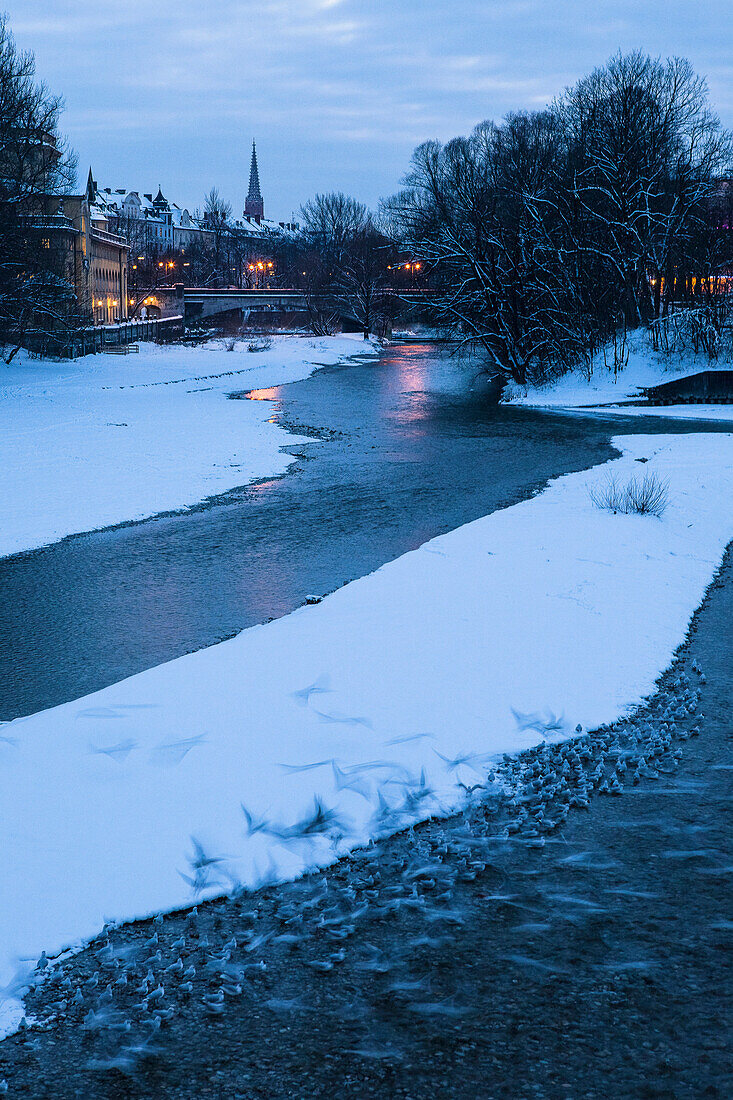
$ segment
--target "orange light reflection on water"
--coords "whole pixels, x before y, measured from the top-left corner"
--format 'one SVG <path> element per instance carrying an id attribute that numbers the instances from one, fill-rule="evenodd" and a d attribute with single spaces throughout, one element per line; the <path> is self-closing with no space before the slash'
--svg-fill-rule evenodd
<path id="1" fill-rule="evenodd" d="M 270 388 L 254 389 L 246 394 L 247 399 L 257 401 L 263 401 L 267 400 L 272 401 L 279 399 L 279 388 L 275 387 Z"/>
<path id="2" fill-rule="evenodd" d="M 426 387 L 427 370 L 424 357 L 424 348 L 419 345 L 413 347 L 408 345 L 400 349 L 400 359 L 396 362 L 397 372 L 397 379 L 405 405 L 397 412 L 389 411 L 390 418 L 402 424 L 410 424 L 415 436 L 422 434 L 416 426 L 427 417 L 430 400 Z"/>

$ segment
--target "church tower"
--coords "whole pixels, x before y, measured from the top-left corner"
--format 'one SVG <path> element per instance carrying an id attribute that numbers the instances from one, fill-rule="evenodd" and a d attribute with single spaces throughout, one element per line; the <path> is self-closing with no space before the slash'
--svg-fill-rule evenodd
<path id="1" fill-rule="evenodd" d="M 260 185 L 255 141 L 253 139 L 249 184 L 249 189 L 245 203 L 244 212 L 245 217 L 251 218 L 259 222 L 264 218 L 264 204 L 262 195 L 260 189 Z"/>

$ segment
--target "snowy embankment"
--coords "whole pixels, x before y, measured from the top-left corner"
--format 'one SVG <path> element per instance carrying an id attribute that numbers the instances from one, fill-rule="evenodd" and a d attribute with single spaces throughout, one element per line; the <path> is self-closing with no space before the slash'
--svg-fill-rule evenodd
<path id="1" fill-rule="evenodd" d="M 640 345 L 630 351 L 628 365 L 617 373 L 597 361 L 589 379 L 578 370 L 565 375 L 555 381 L 542 386 L 521 386 L 511 383 L 505 392 L 502 403 L 534 407 L 565 409 L 582 408 L 586 413 L 601 405 L 603 413 L 631 416 L 650 415 L 686 419 L 733 421 L 733 407 L 724 405 L 685 404 L 660 406 L 634 405 L 613 406 L 614 402 L 632 401 L 636 398 L 643 399 L 641 389 L 707 370 L 715 369 L 716 365 L 703 358 L 677 356 L 665 358 Z M 730 363 L 720 363 L 720 369 L 730 369 Z"/>
<path id="2" fill-rule="evenodd" d="M 123 356 L 106 354 L 59 362 L 19 357 L 0 371 L 0 557 L 44 545 L 72 534 L 183 508 L 256 479 L 278 475 L 294 460 L 280 448 L 304 441 L 273 424 L 271 404 L 226 400 L 228 393 L 274 386 L 306 378 L 317 366 L 336 363 L 358 353 L 374 353 L 375 347 L 354 336 L 320 338 L 276 337 L 268 350 L 248 352 L 246 339 L 229 352 L 221 339 L 198 347 L 140 345 L 140 354 Z"/>
<path id="3" fill-rule="evenodd" d="M 538 743 L 544 723 L 557 738 L 613 720 L 649 693 L 677 647 L 733 532 L 733 434 L 618 437 L 623 456 L 609 464 L 560 478 L 538 496 L 450 532 L 286 618 L 245 630 L 234 639 L 155 668 L 75 702 L 7 724 L 0 735 L 0 880 L 5 888 L 0 914 L 0 986 L 7 984 L 4 1024 L 17 1023 L 22 1007 L 13 997 L 40 951 L 56 952 L 96 934 L 105 923 L 190 904 L 194 898 L 272 878 L 285 879 L 373 837 L 430 814 L 459 807 L 467 786 L 485 778 L 493 757 Z M 592 506 L 587 488 L 615 473 L 619 480 L 650 470 L 669 480 L 670 502 L 662 518 L 612 514 Z"/>

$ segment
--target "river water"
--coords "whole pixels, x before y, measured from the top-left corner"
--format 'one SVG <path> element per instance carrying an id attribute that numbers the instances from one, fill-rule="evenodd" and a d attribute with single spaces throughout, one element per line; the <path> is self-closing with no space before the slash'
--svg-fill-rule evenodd
<path id="1" fill-rule="evenodd" d="M 716 430 L 715 425 L 655 418 L 581 416 L 493 406 L 465 369 L 431 345 L 407 345 L 390 348 L 379 360 L 323 369 L 304 381 L 253 395 L 274 402 L 275 416 L 286 425 L 320 431 L 320 440 L 291 449 L 298 459 L 286 476 L 239 489 L 202 508 L 67 539 L 53 546 L 0 561 L 0 719 L 8 719 L 67 701 L 157 664 L 218 641 L 246 627 L 290 612 L 310 594 L 323 594 L 374 569 L 436 535 L 527 497 L 549 478 L 612 458 L 611 436 L 618 433 Z"/>

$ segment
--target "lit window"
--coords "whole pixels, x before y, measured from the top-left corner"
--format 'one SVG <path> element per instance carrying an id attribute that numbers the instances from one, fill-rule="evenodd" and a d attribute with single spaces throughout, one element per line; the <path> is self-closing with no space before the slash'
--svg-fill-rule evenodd
<path id="1" fill-rule="evenodd" d="M 45 249 L 50 249 L 50 239 L 48 238 L 42 238 L 42 247 Z"/>

